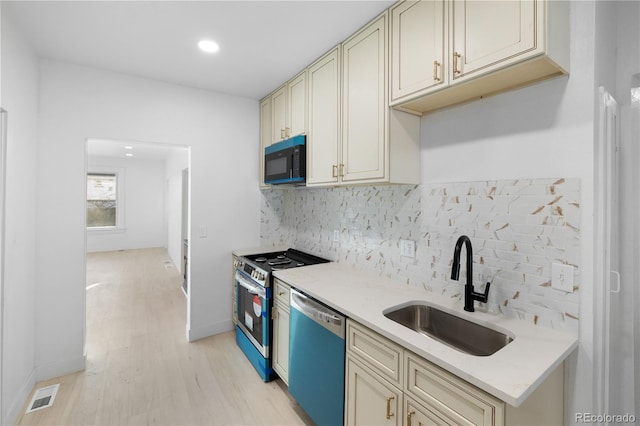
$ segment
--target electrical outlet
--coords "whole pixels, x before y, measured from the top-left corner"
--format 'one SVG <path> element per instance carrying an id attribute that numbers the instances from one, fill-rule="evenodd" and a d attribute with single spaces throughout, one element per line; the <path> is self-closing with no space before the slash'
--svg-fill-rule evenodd
<path id="1" fill-rule="evenodd" d="M 340 231 L 336 229 L 336 230 L 333 231 L 333 241 L 335 242 L 339 242 L 340 240 Z"/>
<path id="2" fill-rule="evenodd" d="M 552 279 L 551 283 L 553 288 L 567 292 L 573 292 L 574 278 L 574 268 L 570 265 L 566 265 L 558 263 L 552 263 Z"/>
<path id="3" fill-rule="evenodd" d="M 414 258 L 415 258 L 415 241 L 411 240 L 400 240 L 400 255 L 405 257 Z"/>

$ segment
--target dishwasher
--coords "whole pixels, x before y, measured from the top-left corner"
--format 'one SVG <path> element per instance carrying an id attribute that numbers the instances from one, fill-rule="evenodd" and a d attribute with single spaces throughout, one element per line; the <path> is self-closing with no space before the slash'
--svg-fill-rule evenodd
<path id="1" fill-rule="evenodd" d="M 345 338 L 345 316 L 329 308 L 295 289 L 291 289 L 290 298 L 290 343 L 289 366 L 289 392 L 298 403 L 318 426 L 343 425 L 344 407 Z"/>

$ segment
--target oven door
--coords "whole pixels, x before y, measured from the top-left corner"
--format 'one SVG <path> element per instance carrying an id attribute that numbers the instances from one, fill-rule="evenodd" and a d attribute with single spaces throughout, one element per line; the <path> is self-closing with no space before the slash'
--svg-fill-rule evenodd
<path id="1" fill-rule="evenodd" d="M 257 284 L 252 280 L 240 271 L 236 271 L 235 275 L 237 296 L 237 311 L 238 325 L 242 331 L 265 359 L 269 357 L 269 301 L 267 289 Z"/>

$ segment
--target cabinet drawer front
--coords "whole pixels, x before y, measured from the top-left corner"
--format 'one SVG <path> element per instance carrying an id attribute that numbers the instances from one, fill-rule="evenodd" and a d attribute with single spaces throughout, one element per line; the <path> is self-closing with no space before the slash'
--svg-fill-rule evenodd
<path id="1" fill-rule="evenodd" d="M 347 352 L 365 362 L 368 366 L 400 388 L 403 386 L 403 348 L 387 339 L 348 319 L 347 326 Z"/>
<path id="2" fill-rule="evenodd" d="M 504 413 L 505 407 L 503 402 L 459 379 L 438 367 L 423 360 L 411 353 L 407 353 L 405 363 L 407 370 L 407 378 L 405 392 L 428 407 L 432 407 L 438 412 L 443 414 L 455 424 L 468 425 L 500 425 L 504 423 Z"/>
<path id="3" fill-rule="evenodd" d="M 290 304 L 290 286 L 282 281 L 275 279 L 274 282 L 274 299 L 276 303 L 279 303 L 285 307 L 288 308 Z"/>

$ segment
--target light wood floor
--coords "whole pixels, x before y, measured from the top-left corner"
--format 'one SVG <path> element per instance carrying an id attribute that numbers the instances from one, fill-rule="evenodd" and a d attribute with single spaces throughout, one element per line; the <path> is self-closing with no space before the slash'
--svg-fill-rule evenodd
<path id="1" fill-rule="evenodd" d="M 143 249 L 89 254 L 87 260 L 87 370 L 37 384 L 35 389 L 59 382 L 60 387 L 54 406 L 22 416 L 18 425 L 141 425 L 152 424 L 175 425 L 252 425 L 265 424 L 282 425 L 309 424 L 310 420 L 291 398 L 280 380 L 264 383 L 235 344 L 235 334 L 231 332 L 188 343 L 185 336 L 186 300 L 181 288 L 181 278 L 164 249 Z"/>

